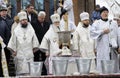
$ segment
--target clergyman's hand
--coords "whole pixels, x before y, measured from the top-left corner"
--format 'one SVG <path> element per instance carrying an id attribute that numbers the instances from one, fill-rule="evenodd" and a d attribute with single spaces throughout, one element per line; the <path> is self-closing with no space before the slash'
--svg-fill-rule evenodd
<path id="1" fill-rule="evenodd" d="M 111 31 L 107 28 L 103 30 L 104 34 L 107 34 Z"/>
<path id="2" fill-rule="evenodd" d="M 12 55 L 14 58 L 17 54 L 17 52 L 13 52 Z"/>
<path id="3" fill-rule="evenodd" d="M 49 52 L 46 52 L 46 57 L 49 57 L 50 56 Z"/>
<path id="4" fill-rule="evenodd" d="M 120 55 L 120 48 L 118 48 L 118 52 Z"/>

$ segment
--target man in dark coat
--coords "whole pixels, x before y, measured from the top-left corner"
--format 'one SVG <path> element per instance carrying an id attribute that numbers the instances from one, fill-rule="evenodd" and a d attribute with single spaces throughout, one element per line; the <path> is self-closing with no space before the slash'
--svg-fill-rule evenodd
<path id="1" fill-rule="evenodd" d="M 4 43 L 7 45 L 11 35 L 11 26 L 13 22 L 13 21 L 7 14 L 7 8 L 1 7 L 0 10 L 0 35 L 3 39 Z"/>
<path id="2" fill-rule="evenodd" d="M 4 43 L 7 45 L 9 41 L 11 34 L 11 28 L 13 21 L 7 14 L 7 8 L 3 7 L 0 7 L 0 35 L 2 38 Z M 7 62 L 8 64 L 9 62 L 10 56 L 10 52 L 5 46 L 5 51 Z"/>
<path id="3" fill-rule="evenodd" d="M 37 36 L 39 43 L 41 44 L 42 39 L 44 35 L 47 31 L 49 28 L 50 24 L 47 22 L 45 20 L 46 13 L 44 11 L 40 11 L 38 15 L 38 19 L 33 25 L 33 27 Z M 44 62 L 46 58 L 46 56 L 44 52 L 41 52 L 40 50 L 34 54 L 34 60 L 37 61 L 43 61 Z M 43 64 L 43 68 L 42 75 L 47 75 L 47 72 L 45 67 Z"/>
<path id="4" fill-rule="evenodd" d="M 96 8 L 92 13 L 91 16 L 91 22 L 93 23 L 97 20 L 101 19 L 100 12 L 100 5 L 96 5 L 95 9 Z"/>
<path id="5" fill-rule="evenodd" d="M 28 6 L 27 4 L 26 10 L 28 21 L 33 25 L 34 22 L 37 21 L 37 14 L 35 13 L 34 6 L 30 4 Z"/>

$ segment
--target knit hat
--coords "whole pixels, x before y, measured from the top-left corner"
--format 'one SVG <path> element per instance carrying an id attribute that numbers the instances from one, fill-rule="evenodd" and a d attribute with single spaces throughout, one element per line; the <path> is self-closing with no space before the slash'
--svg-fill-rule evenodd
<path id="1" fill-rule="evenodd" d="M 7 11 L 7 7 L 0 6 L 0 12 L 3 11 Z"/>

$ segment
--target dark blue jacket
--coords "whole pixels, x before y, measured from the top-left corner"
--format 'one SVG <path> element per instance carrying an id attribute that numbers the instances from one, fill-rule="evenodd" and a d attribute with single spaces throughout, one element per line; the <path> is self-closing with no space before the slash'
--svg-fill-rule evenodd
<path id="1" fill-rule="evenodd" d="M 13 20 L 9 17 L 7 15 L 6 19 L 2 19 L 4 18 L 0 17 L 0 35 L 3 39 L 4 43 L 7 45 L 11 36 L 11 27 L 13 23 Z"/>
<path id="2" fill-rule="evenodd" d="M 99 20 L 101 18 L 100 13 L 99 11 L 93 11 L 91 17 L 92 22 L 95 20 Z"/>

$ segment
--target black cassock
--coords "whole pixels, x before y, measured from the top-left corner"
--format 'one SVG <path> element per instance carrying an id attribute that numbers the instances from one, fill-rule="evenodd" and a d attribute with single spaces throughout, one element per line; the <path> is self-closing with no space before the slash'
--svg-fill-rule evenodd
<path id="1" fill-rule="evenodd" d="M 45 22 L 41 23 L 37 20 L 37 21 L 33 23 L 33 27 L 34 29 L 39 42 L 41 45 L 41 42 L 45 34 L 48 30 L 50 25 L 49 23 L 44 21 Z M 34 61 L 43 61 L 44 62 L 46 58 L 45 53 L 46 52 L 43 52 L 39 50 L 39 52 L 38 50 L 35 54 L 34 52 Z M 42 75 L 47 75 L 47 72 L 44 64 L 43 67 Z"/>

